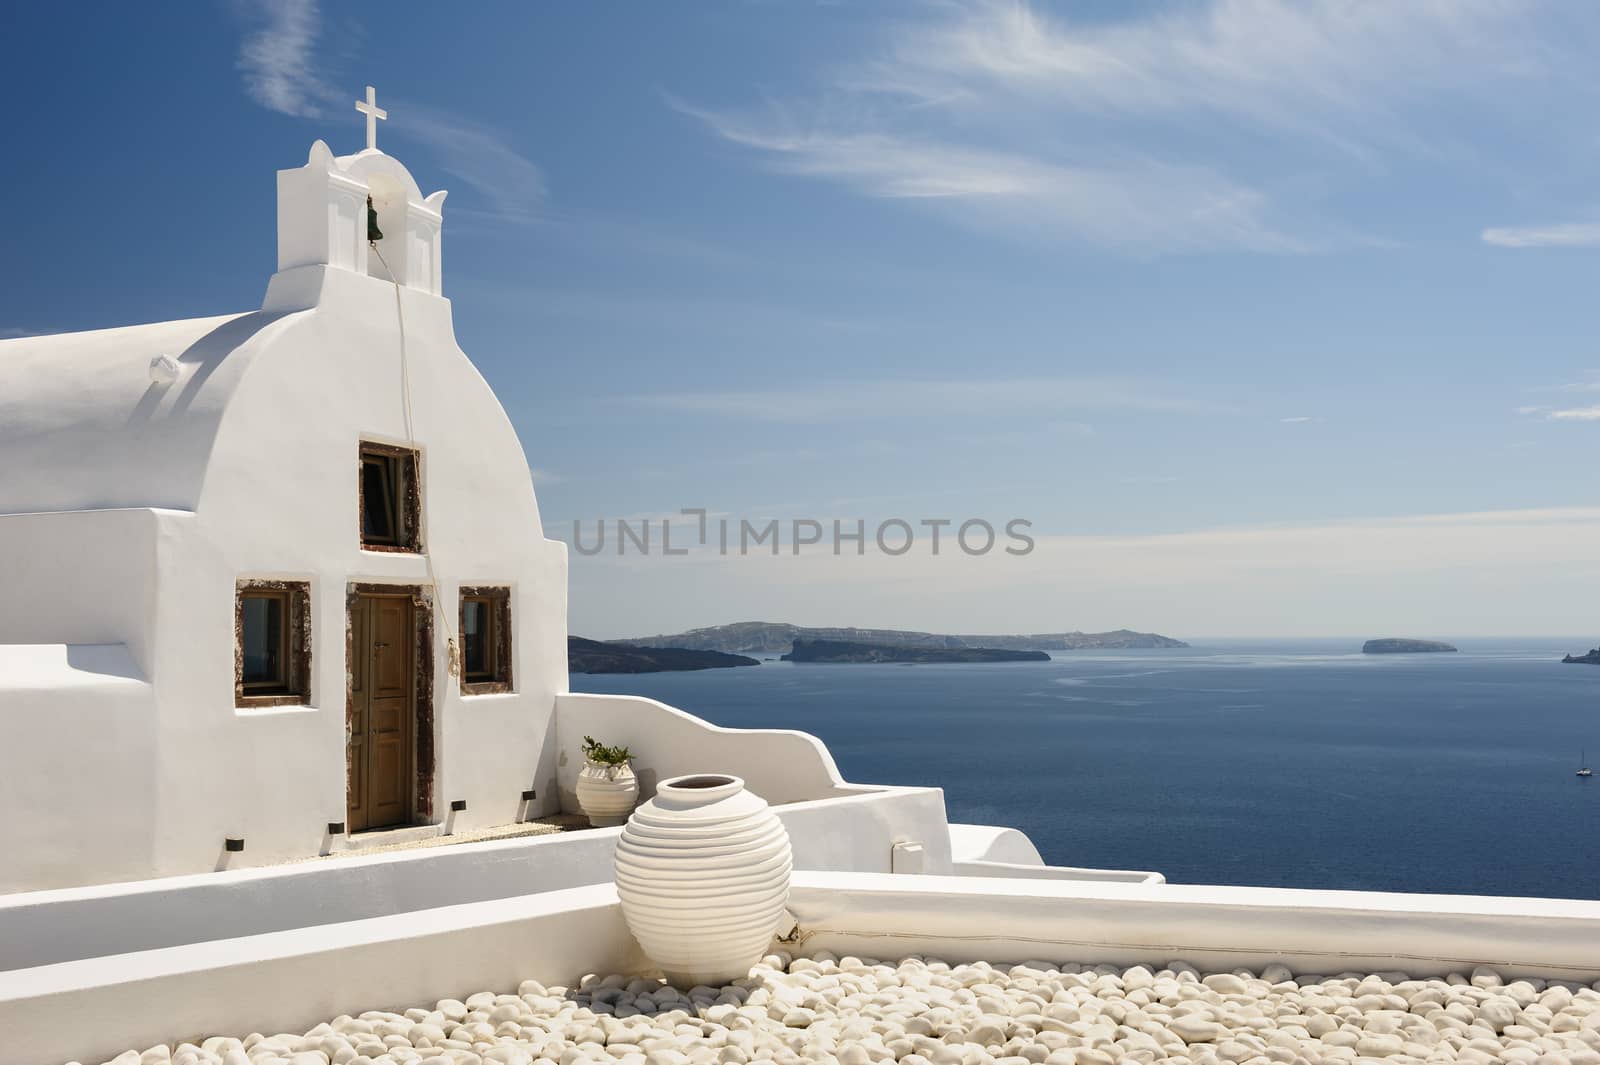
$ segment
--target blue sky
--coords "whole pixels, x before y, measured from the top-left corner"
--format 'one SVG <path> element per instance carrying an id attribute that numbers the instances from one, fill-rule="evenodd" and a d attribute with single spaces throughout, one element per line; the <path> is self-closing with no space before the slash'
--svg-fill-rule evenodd
<path id="1" fill-rule="evenodd" d="M 300 163 L 314 137 L 345 153 L 362 144 L 353 102 L 369 82 L 390 114 L 379 141 L 428 189 L 447 187 L 445 270 L 461 342 L 500 394 L 529 453 L 549 534 L 570 539 L 572 523 L 698 508 L 746 519 L 1029 518 L 1040 546 L 1026 558 L 905 557 L 572 558 L 572 630 L 607 637 L 749 618 L 994 631 L 1137 627 L 1190 635 L 1594 633 L 1600 511 L 1588 473 L 1600 435 L 1600 67 L 1600 7 L 1501 0 L 833 4 L 318 6 L 301 3 L 113 6 L 91 17 L 54 5 L 14 11 L 0 69 L 8 110 L 7 229 L 0 335 L 83 329 L 256 306 L 274 264 L 273 171 Z"/>

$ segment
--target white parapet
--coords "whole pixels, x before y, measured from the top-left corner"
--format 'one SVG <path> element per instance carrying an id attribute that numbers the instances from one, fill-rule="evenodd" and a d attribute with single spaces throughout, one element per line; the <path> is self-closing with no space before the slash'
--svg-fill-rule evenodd
<path id="1" fill-rule="evenodd" d="M 1024 962 L 1031 959 L 1127 965 L 1181 960 L 1212 972 L 1280 963 L 1299 973 L 1398 971 L 1415 976 L 1438 976 L 1489 965 L 1505 974 L 1590 982 L 1600 976 L 1600 902 L 1591 901 L 1053 880 L 988 879 L 807 872 L 795 874 L 789 907 L 799 920 L 798 938 L 788 947 L 797 954 L 819 951 L 885 958 L 924 953 L 950 961 Z"/>
<path id="2" fill-rule="evenodd" d="M 966 824 L 950 824 L 948 833 L 951 853 L 951 872 L 957 876 L 1143 883 L 1165 883 L 1165 877 L 1157 872 L 1046 865 L 1033 843 L 1024 833 L 1010 827 Z"/>
<path id="3" fill-rule="evenodd" d="M 302 1030 L 338 1014 L 432 1002 L 473 989 L 515 990 L 521 979 L 566 984 L 591 971 L 641 971 L 648 966 L 623 924 L 615 892 L 608 884 L 212 942 L 0 973 L 0 1059 L 11 1065 L 106 1060 L 132 1045 L 144 1047 L 207 1033 Z"/>
<path id="4" fill-rule="evenodd" d="M 563 693 L 556 700 L 556 731 L 562 751 L 557 764 L 557 781 L 564 809 L 578 811 L 576 787 L 583 760 L 579 741 L 588 734 L 607 744 L 630 747 L 635 753 L 633 768 L 639 779 L 641 800 L 649 798 L 658 780 L 692 773 L 717 772 L 738 775 L 756 792 L 772 803 L 781 804 L 868 793 L 881 789 L 844 782 L 826 746 L 814 736 L 794 730 L 723 728 L 655 700 L 633 696 Z"/>
<path id="5" fill-rule="evenodd" d="M 1275 968 L 1291 974 L 1402 973 L 1421 978 L 1493 967 L 1493 982 L 1524 977 L 1588 982 L 1600 975 L 1600 902 L 1525 899 L 811 872 L 795 874 L 788 904 L 800 925 L 780 948 L 792 954 L 896 960 L 915 954 L 950 962 L 1146 965 L 1157 971 L 1178 960 L 1212 973 Z M 319 1022 L 369 1009 L 401 1010 L 481 991 L 514 992 L 522 979 L 567 985 L 586 973 L 638 974 L 651 968 L 626 932 L 614 888 L 596 886 L 45 966 L 0 974 L 0 1058 L 8 1064 L 104 1060 L 119 1051 L 208 1034 L 303 1032 Z"/>
<path id="6" fill-rule="evenodd" d="M 0 971 L 360 919 L 609 882 L 620 827 L 441 847 L 332 858 L 274 866 L 0 896 Z M 890 872 L 895 843 L 925 840 L 928 872 L 950 870 L 942 794 L 936 789 L 890 788 L 774 808 L 790 836 L 797 868 Z"/>

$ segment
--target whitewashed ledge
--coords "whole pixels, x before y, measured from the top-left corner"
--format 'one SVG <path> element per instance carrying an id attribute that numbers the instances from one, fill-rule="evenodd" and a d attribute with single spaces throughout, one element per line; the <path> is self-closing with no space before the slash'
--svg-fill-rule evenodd
<path id="1" fill-rule="evenodd" d="M 1600 979 L 1600 902 L 1166 885 L 799 872 L 788 901 L 800 924 L 792 942 L 778 945 L 799 957 L 939 957 L 954 965 L 1045 959 L 1091 967 L 1089 987 L 1066 965 L 1061 991 L 1076 1002 L 1087 989 L 1103 1004 L 1079 1009 L 1110 1018 L 1150 990 L 1114 984 L 1169 972 L 1180 985 L 1192 984 L 1174 958 L 1223 980 L 1200 995 L 1218 1025 L 1234 1014 L 1252 1021 L 1235 1035 L 1195 1028 L 1213 1053 L 1293 1062 L 1371 1057 L 1359 1047 L 1364 1036 L 1401 1036 L 1401 1043 L 1430 1047 L 1425 1060 L 1507 1060 L 1590 1061 L 1591 982 Z M 570 987 L 585 973 L 641 974 L 649 968 L 622 921 L 613 887 L 593 886 L 0 972 L 0 1064 L 102 1063 L 129 1049 L 200 1047 L 213 1035 L 317 1031 L 326 1038 L 339 1015 L 383 1011 L 404 1017 L 407 1033 L 442 1000 L 513 991 L 525 980 Z M 1041 1062 L 1060 1049 L 1085 1062 L 1102 1062 L 1096 1051 L 1141 1062 L 1118 1024 L 1113 1039 L 1052 1048 L 1045 1033 L 1065 1022 L 1028 1003 L 1047 1020 L 1027 1055 L 988 1054 Z M 848 1027 L 850 1004 L 819 1012 L 804 964 L 796 974 L 765 973 L 747 992 L 792 985 L 824 1033 Z M 1253 1027 L 1265 1016 L 1297 1039 L 1316 1009 L 1339 1022 L 1337 1030 L 1315 1034 L 1317 1056 L 1269 1044 L 1256 1054 L 1251 1039 L 1267 1040 L 1277 1029 Z M 463 1046 L 420 1048 L 420 1057 L 514 1065 L 531 1046 L 479 1047 L 475 1038 Z M 1320 980 L 1333 1009 L 1277 978 L 1289 973 L 1343 975 L 1345 994 Z M 890 986 L 865 995 L 867 1004 L 911 1019 L 923 1006 Z M 320 1065 L 320 1047 L 279 1054 L 285 1043 L 272 1042 L 253 1057 L 275 1054 L 291 1065 Z M 730 1017 L 697 1012 L 681 1021 L 709 1040 Z M 1468 1029 L 1427 1044 L 1417 1021 L 1453 1029 L 1438 1006 Z M 578 1065 L 593 1053 L 566 1035 L 555 1065 Z M 685 1065 L 690 1053 L 680 1053 L 628 1065 Z M 343 1065 L 363 1055 L 349 1051 L 330 1044 L 329 1061 Z M 925 1055 L 928 1065 L 977 1065 L 963 1057 Z M 631 1051 L 606 1037 L 604 1065 Z M 1475 970 L 1481 984 L 1503 974 L 1504 993 L 1471 985 Z M 1211 1060 L 1167 1041 L 1168 1057 Z M 1441 1003 L 1412 998 L 1429 987 L 1447 996 Z M 512 1038 L 499 1021 L 485 1021 L 496 1039 Z M 1163 1002 L 1172 1035 L 1177 1006 Z M 766 1020 L 787 1029 L 790 1010 L 775 1018 Z M 517 1004 L 491 995 L 492 1009 Z M 1232 976 L 1247 984 L 1244 993 L 1229 988 Z M 1160 1015 L 1155 995 L 1142 1012 Z M 1400 974 L 1442 984 L 1409 984 Z M 1365 1046 L 1394 1047 L 1384 1038 Z"/>
<path id="2" fill-rule="evenodd" d="M 1295 975 L 1282 966 L 1204 975 L 1180 961 L 1163 967 L 1061 966 L 1039 961 L 1002 968 L 913 957 L 892 964 L 822 953 L 810 958 L 769 955 L 749 978 L 721 988 L 696 987 L 684 994 L 651 979 L 591 976 L 574 989 L 524 981 L 515 994 L 478 993 L 406 1010 L 340 1016 L 300 1034 L 248 1035 L 127 1051 L 110 1065 L 401 1065 L 425 1062 L 481 1065 L 732 1065 L 837 1061 L 842 1065 L 1114 1065 L 1118 1062 L 1271 1065 L 1277 1063 L 1349 1061 L 1600 1064 L 1600 991 L 1584 984 L 1539 979 L 1506 982 L 1492 970 L 1414 981 L 1399 973 Z"/>

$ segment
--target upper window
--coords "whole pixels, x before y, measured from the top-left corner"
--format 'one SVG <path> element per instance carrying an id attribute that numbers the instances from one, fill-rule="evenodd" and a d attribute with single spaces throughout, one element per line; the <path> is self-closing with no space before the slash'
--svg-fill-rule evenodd
<path id="1" fill-rule="evenodd" d="M 360 474 L 358 487 L 362 546 L 369 549 L 414 552 L 420 550 L 420 485 L 418 481 L 417 453 L 409 449 L 363 442 L 360 453 Z"/>
<path id="2" fill-rule="evenodd" d="M 264 581 L 240 581 L 236 595 L 236 705 L 245 707 L 299 703 L 307 700 L 310 674 L 309 585 L 304 582 Z"/>
<path id="3" fill-rule="evenodd" d="M 511 625 L 509 588 L 462 588 L 460 611 L 462 691 L 467 694 L 511 691 Z"/>

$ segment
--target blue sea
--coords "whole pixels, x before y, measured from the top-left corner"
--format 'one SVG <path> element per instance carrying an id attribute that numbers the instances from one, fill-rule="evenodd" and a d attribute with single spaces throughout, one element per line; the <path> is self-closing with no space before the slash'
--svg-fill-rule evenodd
<path id="1" fill-rule="evenodd" d="M 692 673 L 571 677 L 574 690 L 648 695 L 729 727 L 794 727 L 821 737 L 851 782 L 942 786 L 951 821 L 1015 826 L 1026 832 L 1051 864 L 1157 870 L 1173 882 L 1514 895 L 1600 899 L 1600 778 L 1576 778 L 1583 748 L 1600 764 L 1600 667 L 1559 663 L 1562 653 L 1583 650 L 1579 640 L 1454 641 L 1461 653 L 1363 657 L 1358 641 L 1219 643 L 1180 650 L 1061 653 L 1048 663 L 917 665 L 763 665 Z"/>

